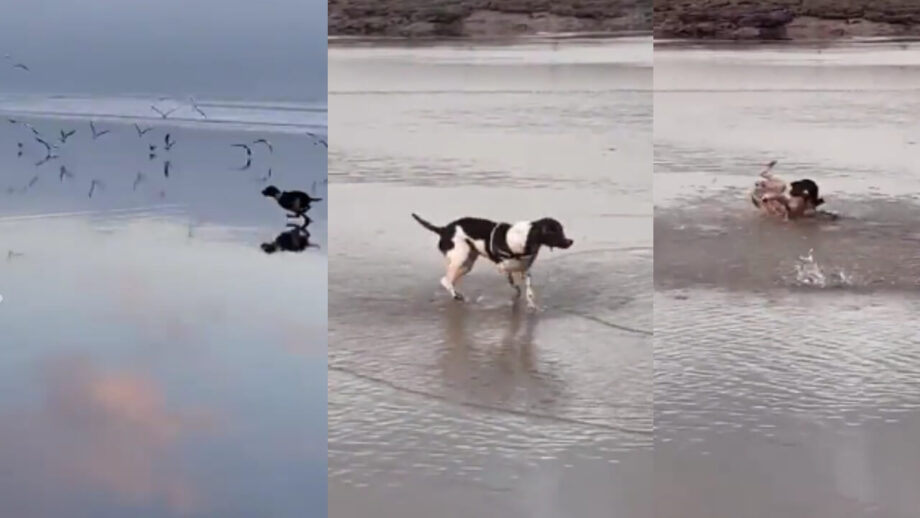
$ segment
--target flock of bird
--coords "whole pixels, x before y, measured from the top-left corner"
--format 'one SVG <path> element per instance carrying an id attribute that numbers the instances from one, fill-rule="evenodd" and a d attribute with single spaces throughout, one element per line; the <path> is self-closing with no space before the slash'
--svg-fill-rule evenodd
<path id="1" fill-rule="evenodd" d="M 300 224 L 288 223 L 289 229 L 277 236 L 274 241 L 262 244 L 261 249 L 269 254 L 281 250 L 298 252 L 315 245 L 309 242 L 310 233 L 306 230 L 311 221 L 306 214 L 312 203 L 322 200 L 301 191 L 282 191 L 274 186 L 269 186 L 262 191 L 263 196 L 274 198 L 281 207 L 290 212 L 287 218 L 303 218 Z M 52 160 L 60 158 L 60 151 L 79 130 L 73 128 L 59 129 L 55 137 L 44 134 L 29 122 L 8 116 L 7 122 L 24 128 L 32 139 L 42 147 L 45 155 L 33 165 L 40 166 Z M 145 139 L 154 128 L 133 123 L 138 138 L 144 140 L 147 145 L 148 159 L 153 161 L 160 152 L 170 152 L 177 142 L 168 130 L 162 137 L 162 141 Z M 166 121 L 175 112 L 186 107 L 204 119 L 208 119 L 208 114 L 194 98 L 190 97 L 187 104 L 181 104 L 166 108 L 160 104 L 150 104 L 150 110 Z M 270 154 L 274 153 L 274 145 L 267 138 L 259 138 L 248 143 L 233 143 L 231 147 L 241 149 L 245 154 L 245 162 L 238 170 L 246 170 L 252 167 L 255 146 L 262 146 Z M 92 119 L 88 125 L 92 140 L 96 141 L 111 133 L 113 129 L 102 129 Z M 32 71 L 26 64 L 16 61 L 8 53 L 3 58 L 12 68 L 26 72 Z M 97 191 L 106 187 L 100 179 L 91 178 L 87 195 L 91 199 Z M 60 165 L 58 177 L 61 183 L 75 178 L 75 174 L 64 165 Z M 24 192 L 35 186 L 40 179 L 37 174 L 21 189 L 9 187 L 7 193 Z M 305 132 L 315 146 L 319 145 L 328 149 L 328 141 L 315 133 Z M 132 182 L 132 190 L 136 191 L 147 177 L 139 171 Z M 162 175 L 169 179 L 173 163 L 168 158 L 163 161 Z M 17 157 L 23 157 L 26 151 L 25 141 L 20 140 L 17 144 Z M 258 180 L 264 183 L 272 177 L 272 169 L 268 168 L 267 174 Z M 166 97 L 159 97 L 158 103 L 172 99 Z M 14 258 L 11 250 L 6 259 Z M 316 190 L 316 182 L 313 182 L 312 190 Z"/>
<path id="2" fill-rule="evenodd" d="M 6 118 L 10 124 L 18 125 L 27 130 L 32 139 L 42 147 L 44 154 L 34 165 L 38 167 L 52 160 L 60 158 L 60 149 L 79 131 L 73 128 L 59 129 L 57 139 L 44 134 L 28 122 L 14 118 Z M 242 149 L 245 153 L 245 162 L 238 170 L 246 170 L 252 167 L 254 154 L 253 149 L 257 146 L 263 146 L 269 154 L 274 154 L 274 146 L 267 138 L 259 138 L 251 142 L 231 144 L 231 147 Z M 146 140 L 149 161 L 156 159 L 161 151 L 169 153 L 177 142 L 168 130 L 163 136 L 161 141 Z M 96 141 L 111 133 L 113 130 L 100 128 L 95 121 L 89 121 L 89 130 L 92 140 Z M 182 105 L 176 106 L 166 110 L 156 104 L 151 104 L 150 109 L 166 120 L 171 114 L 180 109 Z M 143 127 L 135 122 L 133 126 L 139 139 L 144 139 L 155 128 Z M 7 193 L 23 192 L 33 187 L 38 180 L 36 175 L 25 187 L 18 189 L 11 187 L 7 189 Z M 194 98 L 189 99 L 191 109 L 203 117 L 209 117 Z M 59 169 L 59 180 L 74 179 L 74 174 L 63 165 Z M 329 148 L 325 139 L 313 133 L 307 132 L 314 144 Z M 103 187 L 102 182 L 96 179 L 91 179 L 88 195 L 91 198 L 98 188 Z M 172 170 L 172 162 L 167 158 L 163 163 L 162 173 L 165 178 L 169 178 Z M 138 187 L 147 177 L 142 173 L 138 172 L 134 180 L 132 189 L 136 191 Z M 23 157 L 26 150 L 25 143 L 21 139 L 17 144 L 17 157 Z M 264 183 L 272 177 L 272 170 L 269 166 L 266 174 L 258 179 Z M 159 98 L 161 102 L 169 98 Z"/>

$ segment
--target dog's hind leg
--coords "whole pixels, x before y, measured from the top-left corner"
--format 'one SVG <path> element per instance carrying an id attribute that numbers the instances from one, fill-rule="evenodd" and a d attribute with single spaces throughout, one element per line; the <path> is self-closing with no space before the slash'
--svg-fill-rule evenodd
<path id="1" fill-rule="evenodd" d="M 462 277 L 470 271 L 478 255 L 466 242 L 455 243 L 453 248 L 445 254 L 447 261 L 447 268 L 446 275 L 441 279 L 441 283 L 448 291 L 455 300 L 464 300 L 464 296 L 456 289 L 457 285 Z"/>

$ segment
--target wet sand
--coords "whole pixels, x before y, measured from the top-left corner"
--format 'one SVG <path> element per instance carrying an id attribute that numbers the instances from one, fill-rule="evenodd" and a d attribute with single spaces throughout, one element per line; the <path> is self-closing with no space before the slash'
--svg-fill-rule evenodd
<path id="1" fill-rule="evenodd" d="M 301 130 L 325 131 L 325 107 L 303 103 L 231 103 L 199 99 L 211 118 L 206 122 L 180 110 L 168 122 L 156 118 L 145 99 L 107 97 L 55 98 L 1 96 L 0 101 L 0 325 L 0 467 L 0 498 L 7 516 L 179 517 L 325 516 L 326 480 L 325 377 L 327 264 L 325 203 L 320 203 L 310 212 L 312 239 L 322 247 L 297 254 L 265 255 L 258 246 L 286 229 L 284 213 L 259 192 L 268 182 L 259 179 L 272 167 L 272 184 L 311 190 L 325 199 L 325 148 L 313 146 Z M 7 116 L 26 122 L 59 144 L 59 157 L 36 166 L 46 153 L 24 126 L 7 123 Z M 255 148 L 252 168 L 241 171 L 245 153 L 229 145 L 262 137 L 273 141 L 274 154 Z M 78 132 L 63 144 L 57 142 L 59 129 L 76 128 Z M 88 122 L 112 132 L 93 141 Z M 132 125 L 136 120 L 154 129 L 140 139 Z M 168 153 L 161 149 L 166 131 L 177 143 Z M 148 158 L 148 141 L 160 147 L 156 157 Z M 17 142 L 24 142 L 23 156 L 17 157 Z M 165 161 L 171 161 L 169 177 L 163 175 Z M 92 180 L 100 182 L 89 197 Z"/>
<path id="2" fill-rule="evenodd" d="M 915 438 L 920 430 L 920 394 L 915 378 L 920 370 L 920 325 L 916 324 L 920 270 L 916 221 L 920 211 L 920 167 L 916 163 L 918 132 L 914 109 L 920 102 L 920 64 L 914 44 L 861 44 L 814 47 L 694 48 L 666 47 L 655 52 L 655 473 L 658 516 L 704 517 L 845 516 L 912 517 L 920 506 L 915 490 L 920 474 Z M 818 181 L 828 210 L 840 215 L 840 220 L 785 223 L 760 218 L 746 196 L 763 164 L 778 159 L 777 173 L 786 179 L 809 177 Z"/>
<path id="3" fill-rule="evenodd" d="M 330 105 L 334 113 L 330 154 L 331 237 L 329 351 L 329 516 L 611 516 L 648 516 L 651 512 L 651 112 L 650 39 L 613 41 L 539 41 L 526 45 L 480 46 L 330 46 Z M 560 219 L 575 244 L 570 250 L 542 251 L 532 272 L 542 311 L 533 314 L 512 305 L 511 290 L 493 266 L 481 260 L 460 286 L 471 302 L 455 303 L 439 285 L 444 266 L 433 236 L 410 218 L 413 211 L 439 224 L 467 214 L 512 221 L 550 216 Z"/>

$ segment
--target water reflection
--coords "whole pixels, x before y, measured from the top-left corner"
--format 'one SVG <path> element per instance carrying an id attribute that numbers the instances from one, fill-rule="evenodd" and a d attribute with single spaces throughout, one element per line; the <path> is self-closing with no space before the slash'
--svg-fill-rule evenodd
<path id="1" fill-rule="evenodd" d="M 294 224 L 288 224 L 291 229 L 281 233 L 271 242 L 261 243 L 261 249 L 267 254 L 271 254 L 280 250 L 291 252 L 301 252 L 311 247 L 318 248 L 320 246 L 309 242 L 310 234 L 307 228 L 310 220 L 307 218 L 305 223 L 300 225 Z"/>
<path id="2" fill-rule="evenodd" d="M 125 124 L 111 123 L 112 132 L 94 142 L 81 130 L 61 144 L 61 160 L 38 167 L 0 150 L 1 181 L 15 188 L 0 204 L 0 292 L 4 298 L 0 308 L 0 466 L 8 468 L 0 479 L 0 495 L 5 515 L 20 517 L 68 516 L 172 518 L 182 516 L 324 516 L 326 492 L 326 255 L 320 251 L 291 260 L 269 260 L 255 246 L 287 222 L 274 204 L 265 203 L 256 175 L 235 173 L 226 142 L 253 136 L 209 123 L 207 128 L 161 122 L 147 137 L 168 131 L 178 143 L 162 163 L 146 161 L 147 143 Z M 324 196 L 325 149 L 302 146 L 302 135 L 272 132 L 274 178 L 289 185 L 316 185 L 316 197 Z M 312 218 L 286 231 L 298 233 L 310 226 L 310 244 L 326 242 L 325 205 L 313 206 Z M 61 122 L 36 116 L 35 127 L 47 132 Z M 4 123 L 0 128 L 0 141 L 21 129 Z M 298 280 L 298 290 L 288 289 L 291 278 Z M 27 142 L 26 155 L 36 152 Z"/>

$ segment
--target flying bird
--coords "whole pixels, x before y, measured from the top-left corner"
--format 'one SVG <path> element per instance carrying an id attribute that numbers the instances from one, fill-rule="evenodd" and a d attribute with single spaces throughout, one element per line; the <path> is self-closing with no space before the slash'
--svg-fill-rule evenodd
<path id="1" fill-rule="evenodd" d="M 23 123 L 23 127 L 24 126 L 30 130 L 36 137 L 41 137 L 42 135 L 41 134 L 35 127 L 28 123 Z"/>
<path id="2" fill-rule="evenodd" d="M 133 184 L 133 190 L 136 191 L 138 185 L 145 179 L 145 175 L 142 174 L 144 173 L 138 172 Z"/>
<path id="3" fill-rule="evenodd" d="M 75 176 L 65 167 L 67 166 L 62 165 L 59 170 L 59 178 L 61 182 L 63 182 L 65 178 L 72 178 Z"/>
<path id="4" fill-rule="evenodd" d="M 72 130 L 68 131 L 60 130 L 60 142 L 62 143 L 66 143 L 67 139 L 76 133 L 76 130 Z"/>
<path id="5" fill-rule="evenodd" d="M 169 118 L 167 117 L 178 109 L 179 108 L 174 108 L 165 112 L 162 111 L 155 106 L 151 104 L 150 108 L 157 113 L 164 119 Z"/>
<path id="6" fill-rule="evenodd" d="M 38 167 L 42 165 L 51 160 L 59 158 L 59 155 L 49 154 L 48 155 L 34 164 L 37 168 Z"/>
<path id="7" fill-rule="evenodd" d="M 231 144 L 231 147 L 237 147 L 241 148 L 245 150 L 248 158 L 251 158 L 252 154 L 252 150 L 251 149 L 248 145 L 244 144 Z"/>
<path id="8" fill-rule="evenodd" d="M 268 147 L 269 151 L 273 153 L 273 147 L 271 143 L 267 140 L 263 138 L 260 139 L 256 140 L 252 143 L 255 144 L 263 144 Z"/>
<path id="9" fill-rule="evenodd" d="M 93 121 L 91 121 L 90 124 L 91 130 L 92 132 L 92 136 L 94 140 L 108 133 L 110 133 L 110 130 L 97 130 Z"/>
<path id="10" fill-rule="evenodd" d="M 166 151 L 168 151 L 172 148 L 176 141 L 172 140 L 171 141 L 171 137 L 170 133 L 165 134 L 164 143 L 164 147 Z"/>
<path id="11" fill-rule="evenodd" d="M 52 150 L 54 147 L 46 141 L 40 137 L 36 136 L 35 140 L 44 146 L 46 150 L 46 156 L 50 156 L 52 154 Z"/>
<path id="12" fill-rule="evenodd" d="M 20 157 L 23 155 L 23 143 L 18 141 L 17 146 L 18 151 L 17 156 Z"/>
<path id="13" fill-rule="evenodd" d="M 171 162 L 167 159 L 164 163 L 163 171 L 164 177 L 169 178 L 169 176 L 171 168 Z"/>
<path id="14" fill-rule="evenodd" d="M 148 132 L 152 130 L 154 128 L 142 128 L 137 124 L 135 122 L 134 126 L 138 134 L 139 139 L 140 138 Z"/>
<path id="15" fill-rule="evenodd" d="M 315 134 L 310 132 L 306 132 L 306 135 L 310 136 L 314 141 L 314 145 L 318 143 L 324 147 L 328 148 L 328 142 L 324 139 Z"/>
<path id="16" fill-rule="evenodd" d="M 39 180 L 39 176 L 37 175 L 30 180 L 26 188 L 27 189 L 28 189 L 34 186 Z"/>
<path id="17" fill-rule="evenodd" d="M 194 98 L 190 98 L 190 101 L 193 109 L 203 117 L 206 119 L 208 118 L 207 114 L 204 112 L 196 102 Z"/>
<path id="18" fill-rule="evenodd" d="M 100 188 L 104 188 L 104 186 L 101 181 L 94 179 L 91 182 L 90 189 L 88 193 L 88 198 L 92 198 L 97 186 Z"/>
<path id="19" fill-rule="evenodd" d="M 20 69 L 28 72 L 30 69 L 26 65 L 21 63 L 14 64 L 12 68 L 16 69 Z"/>
<path id="20" fill-rule="evenodd" d="M 248 145 L 242 144 L 232 144 L 231 147 L 238 147 L 244 149 L 246 152 L 247 159 L 245 164 L 239 169 L 242 170 L 248 169 L 251 165 L 252 161 L 252 153 L 251 149 Z"/>
<path id="21" fill-rule="evenodd" d="M 272 170 L 273 169 L 269 168 L 266 175 L 260 178 L 259 181 L 263 183 L 268 181 L 272 176 Z"/>

